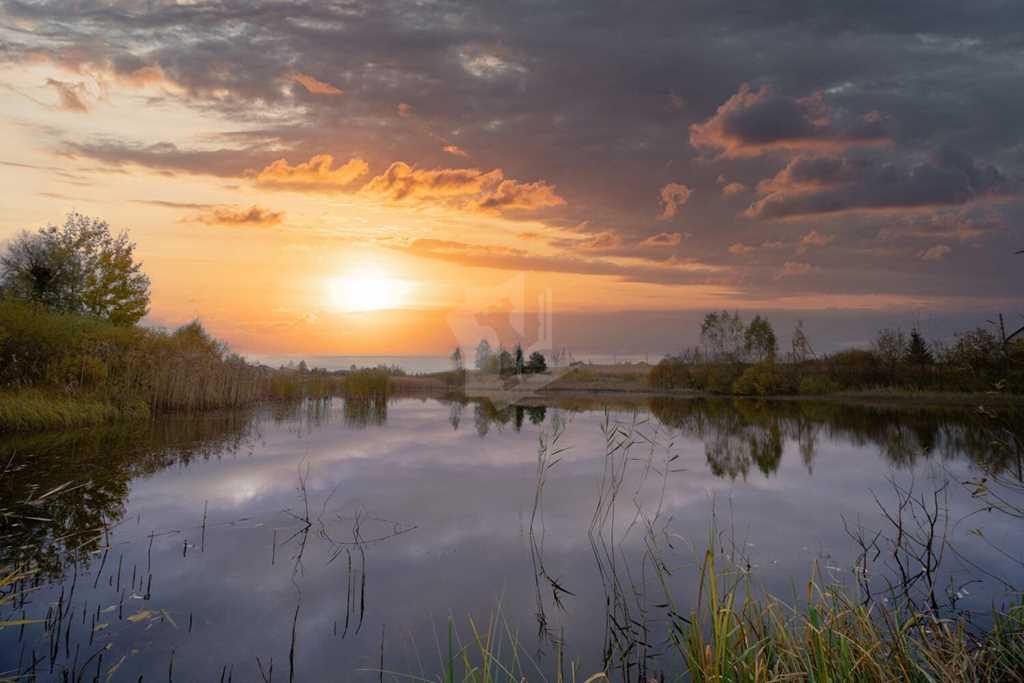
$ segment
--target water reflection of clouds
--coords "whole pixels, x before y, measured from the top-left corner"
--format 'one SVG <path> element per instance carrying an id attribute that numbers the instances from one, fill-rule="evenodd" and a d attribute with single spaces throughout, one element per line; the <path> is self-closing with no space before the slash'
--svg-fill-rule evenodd
<path id="1" fill-rule="evenodd" d="M 516 413 L 487 409 L 499 421 L 481 439 L 471 420 L 452 429 L 449 404 L 402 400 L 390 405 L 385 425 L 358 429 L 331 414 L 314 428 L 297 430 L 293 421 L 266 422 L 251 455 L 194 461 L 189 466 L 160 469 L 133 481 L 122 525 L 110 534 L 127 567 L 153 565 L 153 603 L 199 625 L 194 638 L 165 627 L 145 638 L 117 623 L 106 634 L 121 652 L 140 646 L 149 658 L 126 662 L 125 675 L 165 673 L 167 654 L 175 648 L 175 670 L 194 672 L 194 678 L 216 678 L 223 663 L 235 663 L 237 680 L 256 679 L 253 652 L 273 654 L 278 671 L 287 657 L 291 615 L 301 598 L 298 627 L 300 680 L 336 677 L 338 666 L 376 668 L 381 628 L 392 634 L 412 633 L 427 657 L 433 650 L 433 629 L 443 628 L 446 616 L 486 616 L 504 593 L 505 617 L 529 634 L 537 621 L 528 526 L 536 481 L 538 437 L 556 415 L 549 410 L 542 426 L 523 420 L 518 431 Z M 627 531 L 639 508 L 650 518 L 661 504 L 661 521 L 669 522 L 676 548 L 664 551 L 676 572 L 673 583 L 683 604 L 692 593 L 694 565 L 707 540 L 713 508 L 721 526 L 750 557 L 760 583 L 787 596 L 793 581 L 806 580 L 816 559 L 827 567 L 848 568 L 855 558 L 841 518 L 879 521 L 871 491 L 885 497 L 888 476 L 940 477 L 943 464 L 958 478 L 972 469 L 966 460 L 893 460 L 878 442 L 842 429 L 818 429 L 813 455 L 808 459 L 798 420 L 784 422 L 762 411 L 739 416 L 722 414 L 719 424 L 687 407 L 663 408 L 657 446 L 639 442 L 634 446 L 614 509 L 616 552 L 626 564 L 641 562 L 646 542 L 642 525 Z M 576 595 L 547 617 L 594 667 L 598 665 L 606 596 L 588 531 L 607 466 L 601 412 L 572 414 L 561 443 L 571 447 L 551 470 L 543 494 L 544 568 Z M 355 518 L 369 519 L 362 528 L 363 538 L 386 537 L 391 521 L 414 531 L 365 546 L 365 622 L 358 635 L 333 636 L 349 614 L 351 580 L 349 558 L 321 536 L 321 526 L 335 542 L 352 542 Z M 297 574 L 294 565 L 302 524 L 283 510 L 301 514 L 304 505 L 297 489 L 300 467 L 308 467 L 307 489 L 314 524 Z M 740 462 L 735 476 L 716 475 L 706 444 L 731 425 L 741 438 L 729 438 L 726 456 Z M 388 649 L 388 668 L 420 670 L 408 647 L 396 645 Z M 1014 540 L 1013 526 L 988 520 L 985 531 L 992 539 Z M 993 550 L 971 546 L 972 557 L 993 567 L 1004 566 Z M 92 603 L 117 601 L 101 580 L 94 592 L 81 588 Z M 208 515 L 204 553 L 196 550 L 205 503 Z M 955 516 L 971 510 L 970 499 L 952 500 Z M 611 416 L 629 422 L 631 410 L 619 410 Z M 149 533 L 164 532 L 148 550 Z"/>

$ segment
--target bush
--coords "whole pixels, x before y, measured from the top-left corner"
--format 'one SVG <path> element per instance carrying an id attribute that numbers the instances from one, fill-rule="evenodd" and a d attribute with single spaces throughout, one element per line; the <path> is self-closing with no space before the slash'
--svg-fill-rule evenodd
<path id="1" fill-rule="evenodd" d="M 885 383 L 886 377 L 885 369 L 881 360 L 877 354 L 871 351 L 856 349 L 852 349 L 834 354 L 825 360 L 832 379 L 845 388 L 854 388 L 876 386 Z"/>
<path id="2" fill-rule="evenodd" d="M 668 357 L 663 359 L 651 369 L 648 375 L 648 385 L 652 388 L 660 390 L 673 390 L 686 388 L 691 385 L 690 371 L 685 363 L 678 358 Z"/>
<path id="3" fill-rule="evenodd" d="M 732 392 L 733 385 L 740 375 L 740 371 L 737 366 L 729 365 L 718 365 L 709 368 L 707 373 L 706 386 L 706 390 L 713 393 L 728 394 Z"/>
<path id="4" fill-rule="evenodd" d="M 747 368 L 732 384 L 732 390 L 733 394 L 764 396 L 785 393 L 785 383 L 783 375 L 773 361 L 767 360 Z"/>
<path id="5" fill-rule="evenodd" d="M 841 387 L 829 377 L 820 375 L 804 377 L 800 381 L 798 392 L 802 395 L 824 395 L 834 393 L 840 391 Z"/>

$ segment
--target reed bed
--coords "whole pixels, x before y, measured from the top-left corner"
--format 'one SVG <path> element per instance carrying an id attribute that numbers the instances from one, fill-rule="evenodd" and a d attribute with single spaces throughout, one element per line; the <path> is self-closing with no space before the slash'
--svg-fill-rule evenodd
<path id="1" fill-rule="evenodd" d="M 378 370 L 363 370 L 341 375 L 303 368 L 272 368 L 251 364 L 213 337 L 196 321 L 169 332 L 136 326 L 124 326 L 81 315 L 51 312 L 35 305 L 13 301 L 0 301 L 0 431 L 80 426 L 162 412 L 186 412 L 246 406 L 264 400 L 282 400 L 338 396 L 377 397 L 388 395 L 388 373 Z"/>
<path id="2" fill-rule="evenodd" d="M 746 577 L 730 581 L 716 567 L 715 551 L 708 550 L 702 567 L 697 605 L 685 615 L 669 601 L 672 643 L 681 656 L 689 679 L 696 681 L 744 681 L 756 682 L 793 680 L 838 681 L 1024 681 L 1024 602 L 993 613 L 993 626 L 983 635 L 973 635 L 963 618 L 943 618 L 935 614 L 874 602 L 867 602 L 837 586 L 823 586 L 813 577 L 807 582 L 805 599 L 801 606 L 790 605 L 773 595 L 758 595 Z"/>

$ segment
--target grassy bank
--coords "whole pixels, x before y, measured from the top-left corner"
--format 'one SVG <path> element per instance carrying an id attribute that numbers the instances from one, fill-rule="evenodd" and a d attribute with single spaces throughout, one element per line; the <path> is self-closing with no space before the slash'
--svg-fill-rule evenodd
<path id="1" fill-rule="evenodd" d="M 30 303 L 7 300 L 0 301 L 0 431 L 67 428 L 168 412 L 184 412 L 243 407 L 263 400 L 291 400 L 342 395 L 360 397 L 387 395 L 389 384 L 388 373 L 374 370 L 333 373 L 301 367 L 276 369 L 247 362 L 194 322 L 170 331 L 116 324 L 90 316 L 55 312 Z"/>

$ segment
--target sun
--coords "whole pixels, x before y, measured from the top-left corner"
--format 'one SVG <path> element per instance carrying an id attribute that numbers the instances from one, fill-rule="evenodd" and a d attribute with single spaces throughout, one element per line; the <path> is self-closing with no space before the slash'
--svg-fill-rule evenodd
<path id="1" fill-rule="evenodd" d="M 344 312 L 363 312 L 398 308 L 402 306 L 412 288 L 412 284 L 404 280 L 392 277 L 378 269 L 365 269 L 342 276 L 328 279 L 328 302 L 333 309 Z"/>

